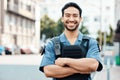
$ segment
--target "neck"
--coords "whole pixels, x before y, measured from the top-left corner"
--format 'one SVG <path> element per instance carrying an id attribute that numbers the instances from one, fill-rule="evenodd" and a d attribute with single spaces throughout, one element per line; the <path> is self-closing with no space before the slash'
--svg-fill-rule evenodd
<path id="1" fill-rule="evenodd" d="M 66 30 L 64 32 L 67 39 L 70 43 L 72 46 L 74 44 L 78 36 L 79 32 L 78 30 L 76 31 L 71 31 L 73 32 Z"/>
<path id="2" fill-rule="evenodd" d="M 65 30 L 64 32 L 67 38 L 77 38 L 79 33 L 79 30 L 75 31 L 71 31 Z"/>

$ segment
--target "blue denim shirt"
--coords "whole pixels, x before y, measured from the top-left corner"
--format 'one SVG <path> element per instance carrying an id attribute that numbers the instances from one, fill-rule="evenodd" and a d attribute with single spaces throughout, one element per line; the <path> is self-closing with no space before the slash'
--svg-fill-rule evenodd
<path id="1" fill-rule="evenodd" d="M 40 65 L 40 68 L 46 66 L 46 65 L 50 65 L 54 64 L 56 58 L 54 50 L 54 45 L 52 41 L 49 41 L 46 46 L 45 51 L 45 55 L 44 53 L 43 58 Z M 95 59 L 99 61 L 97 62 L 99 62 L 101 66 L 100 65 L 100 69 L 102 69 L 102 62 L 99 50 L 98 44 L 96 40 L 92 38 L 90 38 L 89 44 L 89 48 L 87 53 L 86 58 L 95 58 Z M 71 45 L 69 41 L 67 39 L 64 33 L 63 33 L 59 36 L 60 38 L 60 42 L 61 42 L 65 45 Z M 74 44 L 75 45 L 80 45 L 80 44 L 82 40 L 83 34 L 81 33 L 79 33 L 78 37 Z M 39 70 L 44 71 L 42 69 Z"/>

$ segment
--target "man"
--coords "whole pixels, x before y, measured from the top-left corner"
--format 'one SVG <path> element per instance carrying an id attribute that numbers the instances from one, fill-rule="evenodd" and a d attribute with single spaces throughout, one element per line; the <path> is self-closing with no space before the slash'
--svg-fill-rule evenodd
<path id="1" fill-rule="evenodd" d="M 60 57 L 56 58 L 56 56 L 54 48 L 54 43 L 52 41 L 48 42 L 45 49 L 45 53 L 44 53 L 42 61 L 41 60 L 40 70 L 44 72 L 47 77 L 51 77 L 55 79 L 53 80 L 91 80 L 90 73 L 97 71 L 101 71 L 102 69 L 101 59 L 100 57 L 99 48 L 96 40 L 92 38 L 90 38 L 89 44 L 89 48 L 87 52 L 86 57 L 80 58 L 75 59 L 77 58 L 64 57 Z M 64 25 L 65 30 L 64 31 L 59 37 L 60 41 L 63 45 L 70 46 L 78 45 L 80 44 L 82 40 L 83 34 L 80 32 L 79 31 L 78 27 L 82 19 L 81 14 L 82 14 L 82 10 L 81 9 L 76 3 L 70 2 L 71 3 L 67 3 L 62 9 L 62 19 L 61 19 Z"/>

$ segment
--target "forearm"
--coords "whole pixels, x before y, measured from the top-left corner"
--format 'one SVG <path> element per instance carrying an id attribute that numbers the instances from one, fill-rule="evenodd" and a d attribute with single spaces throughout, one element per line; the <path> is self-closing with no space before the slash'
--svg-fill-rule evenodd
<path id="1" fill-rule="evenodd" d="M 91 72 L 92 72 L 96 71 L 99 64 L 97 60 L 92 58 L 84 58 L 78 59 L 66 58 L 66 65 L 67 65 L 77 70 L 81 73 L 84 74 L 84 73 L 87 74 Z"/>
<path id="2" fill-rule="evenodd" d="M 69 67 L 63 67 L 56 65 L 48 65 L 50 66 L 45 66 L 44 68 L 44 72 L 47 77 L 61 78 L 69 76 L 75 73 L 77 73 L 77 71 L 76 70 Z"/>

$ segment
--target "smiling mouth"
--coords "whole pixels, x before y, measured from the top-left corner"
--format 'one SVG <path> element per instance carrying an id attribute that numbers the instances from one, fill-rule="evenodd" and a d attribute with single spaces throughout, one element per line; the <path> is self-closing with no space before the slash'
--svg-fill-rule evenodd
<path id="1" fill-rule="evenodd" d="M 74 25 L 76 23 L 68 23 L 68 25 Z"/>
<path id="2" fill-rule="evenodd" d="M 78 22 L 76 21 L 66 21 L 67 24 L 76 24 Z"/>

